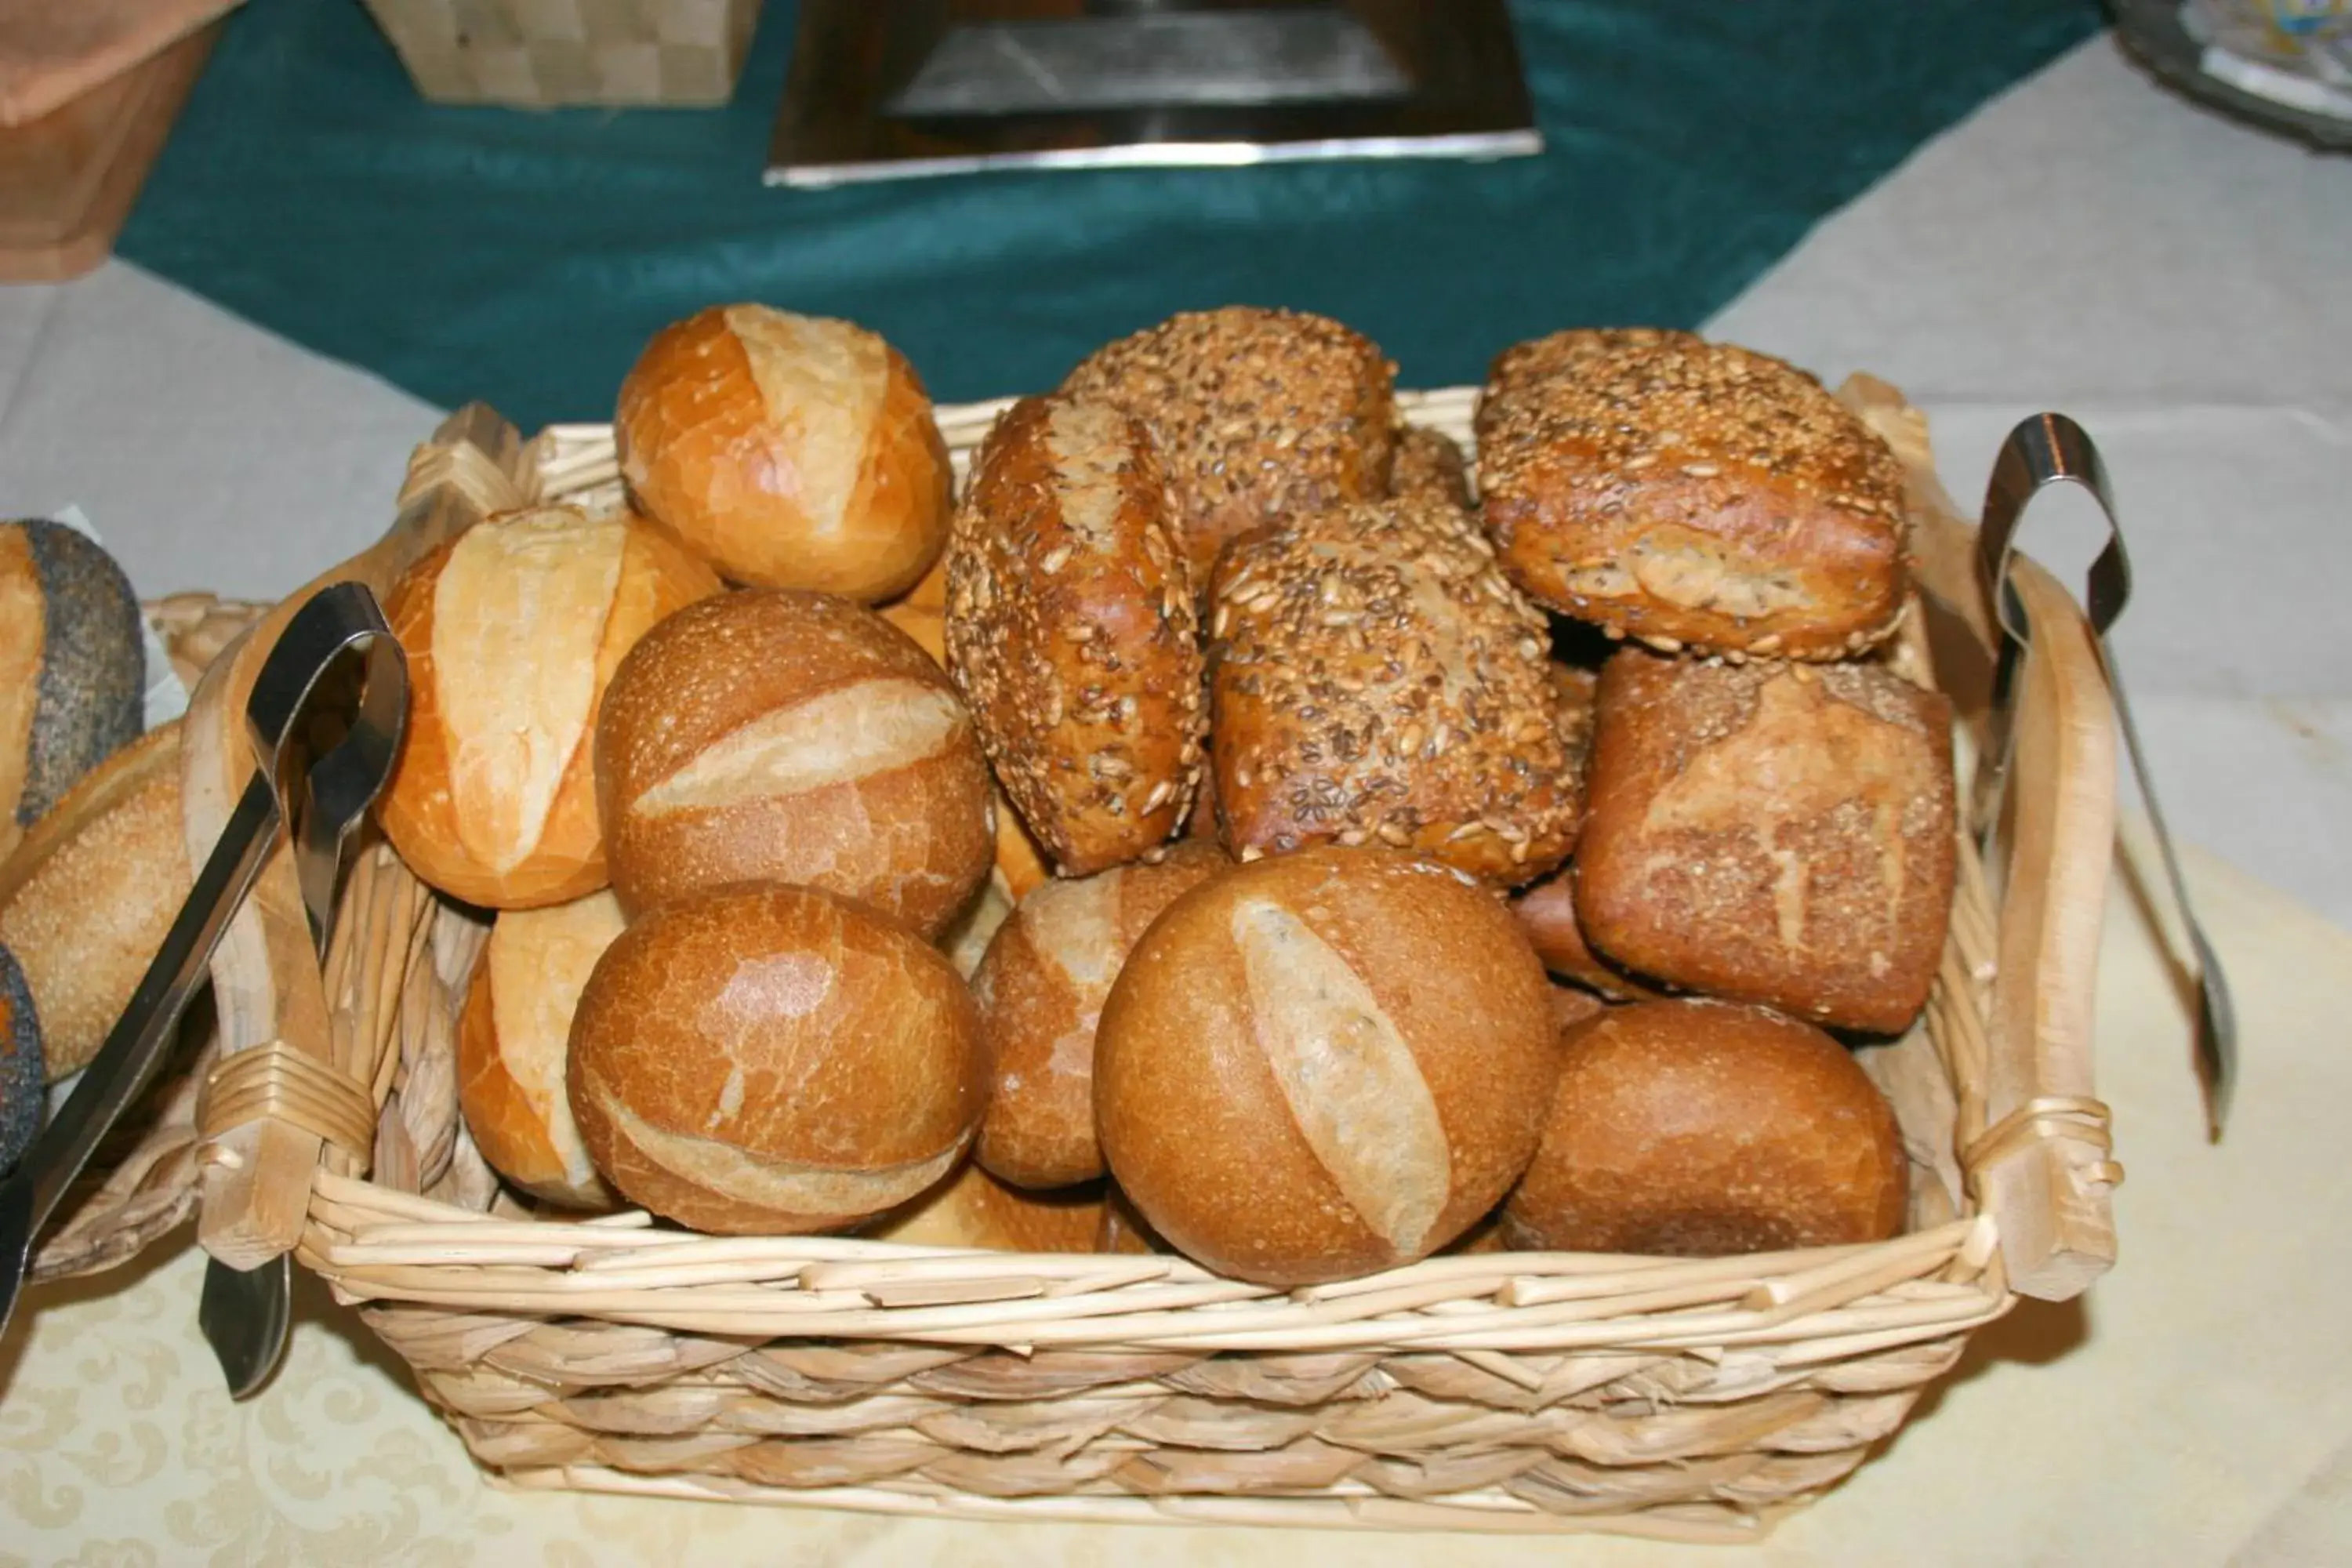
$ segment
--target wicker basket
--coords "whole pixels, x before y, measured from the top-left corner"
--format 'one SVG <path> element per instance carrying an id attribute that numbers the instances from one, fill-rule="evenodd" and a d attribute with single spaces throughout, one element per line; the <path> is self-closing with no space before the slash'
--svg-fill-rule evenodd
<path id="1" fill-rule="evenodd" d="M 1741 1540 L 1847 1475 L 2016 1294 L 2072 1295 L 2112 1258 L 2106 1118 L 2087 1080 L 2090 986 L 2113 821 L 2110 715 L 2091 643 L 2072 602 L 2030 563 L 2014 580 L 2035 634 L 2017 719 L 2004 900 L 1966 843 L 1950 938 L 1928 1014 L 1906 1039 L 1864 1053 L 1900 1114 L 1915 1176 L 1910 1230 L 1887 1243 L 1710 1260 L 1543 1254 L 1447 1255 L 1375 1277 L 1285 1292 L 1220 1278 L 1177 1257 L 982 1254 L 835 1237 L 708 1238 L 653 1226 L 643 1214 L 560 1223 L 538 1218 L 502 1190 L 472 1148 L 457 1110 L 452 1021 L 483 932 L 476 916 L 435 900 L 379 845 L 354 872 L 342 924 L 357 954 L 336 985 L 337 1052 L 381 1106 L 369 1179 L 317 1171 L 298 1255 L 404 1359 L 484 1467 L 510 1486 L 823 1505 L 956 1518 L 1188 1521 L 1525 1532 L 1598 1529 L 1687 1540 Z M 1968 699 L 1989 647 L 1966 528 L 1935 484 L 1922 422 L 1883 385 L 1857 381 L 1845 393 L 1911 464 L 1921 581 L 1949 608 L 1910 615 L 1894 662 Z M 505 462 L 452 441 L 419 449 L 404 517 L 461 478 L 468 507 L 619 498 L 609 429 L 551 429 Z M 1406 397 L 1408 416 L 1466 439 L 1473 397 L 1465 390 Z M 940 411 L 960 465 L 1001 405 Z"/>
<path id="2" fill-rule="evenodd" d="M 437 101 L 534 107 L 584 105 L 694 107 L 724 104 L 733 93 L 758 17 L 761 0 L 366 0 L 424 97 Z"/>

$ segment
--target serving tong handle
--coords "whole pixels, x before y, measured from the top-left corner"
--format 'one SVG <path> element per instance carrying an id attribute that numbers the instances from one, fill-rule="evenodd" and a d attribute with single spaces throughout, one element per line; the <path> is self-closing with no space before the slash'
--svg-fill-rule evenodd
<path id="1" fill-rule="evenodd" d="M 2131 711 L 2108 632 L 2124 612 L 2131 594 L 2129 563 L 2107 475 L 2095 443 L 2075 421 L 2061 414 L 2044 413 L 2023 421 L 2011 431 L 1997 457 L 1988 487 L 1978 541 L 1978 568 L 1999 627 L 1986 752 L 1976 773 L 1970 816 L 1981 846 L 1990 842 L 2000 817 L 2013 745 L 2018 676 L 2032 645 L 2029 620 L 2011 577 L 2017 532 L 2031 500 L 2052 485 L 2073 484 L 2089 492 L 2107 527 L 2107 541 L 2089 567 L 2084 605 L 2113 700 L 2113 706 L 2155 837 L 2172 896 L 2198 965 L 2195 1059 L 2204 1094 L 2209 1137 L 2216 1142 L 2221 1136 L 2237 1076 L 2237 1025 L 2225 973 L 2193 911 L 2184 873 L 2154 791 L 2152 776 Z"/>

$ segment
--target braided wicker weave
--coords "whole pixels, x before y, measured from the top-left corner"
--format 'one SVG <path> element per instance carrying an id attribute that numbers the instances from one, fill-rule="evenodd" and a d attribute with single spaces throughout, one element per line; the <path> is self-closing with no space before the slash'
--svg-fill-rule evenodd
<path id="1" fill-rule="evenodd" d="M 2104 691 L 2073 608 L 2037 572 L 2020 585 L 2036 636 L 2017 732 L 2006 900 L 1997 904 L 1970 843 L 1932 1005 L 1908 1037 L 1864 1055 L 1901 1117 L 1915 1177 L 1909 1233 L 1885 1244 L 1706 1260 L 1496 1252 L 1441 1257 L 1371 1278 L 1284 1292 L 1220 1278 L 1177 1257 L 982 1254 L 835 1237 L 708 1238 L 654 1226 L 644 1215 L 543 1221 L 501 1189 L 472 1148 L 457 1110 L 452 1021 L 485 928 L 425 892 L 386 848 L 367 850 L 346 898 L 352 956 L 331 980 L 341 1041 L 357 1043 L 382 1107 L 368 1179 L 320 1171 L 298 1255 L 404 1359 L 481 1463 L 510 1485 L 827 1505 L 964 1518 L 1198 1521 L 1523 1532 L 1599 1529 L 1688 1540 L 1739 1540 L 1852 1471 L 2015 1293 L 2071 1294 L 2113 1257 L 2105 1194 L 2118 1178 L 2082 1052 L 2114 794 Z M 1922 581 L 1958 612 L 1911 616 L 1895 667 L 1958 690 L 1986 637 L 1969 543 L 1934 481 L 1922 425 L 1887 389 L 1858 383 L 1847 394 L 1912 465 Z M 445 449 L 421 451 L 404 506 L 461 468 L 477 506 L 560 497 L 592 505 L 620 499 L 609 430 L 580 426 L 544 432 L 506 477 Z M 1408 397 L 1409 416 L 1469 437 L 1469 392 Z M 993 416 L 997 405 L 941 411 L 960 463 Z"/>

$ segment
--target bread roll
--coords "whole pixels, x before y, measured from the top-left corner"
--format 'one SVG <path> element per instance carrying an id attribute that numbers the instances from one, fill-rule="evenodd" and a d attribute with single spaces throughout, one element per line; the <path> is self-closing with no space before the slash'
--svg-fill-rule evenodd
<path id="1" fill-rule="evenodd" d="M 633 914 L 706 888 L 754 878 L 814 886 L 863 900 L 933 937 L 964 908 L 988 873 L 995 851 L 989 775 L 969 718 L 946 675 L 914 642 L 870 611 L 840 597 L 762 589 L 714 597 L 676 615 L 644 639 L 614 676 L 598 722 L 595 767 L 615 889 Z"/>
<path id="2" fill-rule="evenodd" d="M 1497 1202 L 1531 1156 L 1559 1054 L 1548 980 L 1501 901 L 1454 869 L 1381 850 L 1323 847 L 1259 861 L 1199 885 L 1171 904 L 1132 951 L 1105 1007 L 1097 1036 L 1095 1093 L 1098 1131 L 1111 1173 L 1152 1227 L 1186 1255 L 1234 1278 L 1284 1286 L 1342 1278 L 1415 1260 L 1453 1240 Z"/>
<path id="3" fill-rule="evenodd" d="M 1103 1254 L 1145 1255 L 1173 1251 L 1150 1227 L 1115 1184 L 1106 1184 L 1098 1225 L 1091 1251 Z"/>
<path id="4" fill-rule="evenodd" d="M 1578 922 L 1574 902 L 1575 868 L 1566 867 L 1514 895 L 1510 906 L 1540 959 L 1551 973 L 1588 988 L 1612 1002 L 1661 999 L 1666 993 L 1608 962 L 1591 949 Z"/>
<path id="5" fill-rule="evenodd" d="M 950 481 L 948 456 L 922 383 L 904 358 L 877 334 L 846 321 L 802 316 L 754 303 L 709 308 L 653 337 L 621 386 L 614 431 L 625 479 L 638 502 L 739 584 L 821 591 L 873 603 L 902 593 L 921 579 L 946 539 Z"/>
<path id="6" fill-rule="evenodd" d="M 583 1210 L 611 1207 L 612 1196 L 599 1179 L 573 1121 L 566 1089 L 570 1032 L 578 1000 L 593 966 L 625 925 L 617 900 L 606 889 L 565 905 L 503 913 L 493 927 L 458 1019 L 457 1052 L 459 1103 L 477 1147 L 492 1166 L 514 1184 L 552 1204 Z"/>
<path id="7" fill-rule="evenodd" d="M 976 1158 L 995 1175 L 1025 1188 L 1053 1188 L 1094 1179 L 1104 1168 L 1093 1115 L 1093 1055 L 1099 1015 L 1129 950 L 1177 896 L 1233 864 L 1220 847 L 1190 840 L 1173 847 L 1159 864 L 1118 867 L 1085 879 L 1049 882 L 1024 900 L 997 934 L 971 981 L 992 1063 L 992 1092 L 976 1144 Z"/>
<path id="8" fill-rule="evenodd" d="M 1192 585 L 1157 456 L 1144 425 L 1099 404 L 1032 398 L 1014 405 L 996 424 L 981 450 L 950 539 L 947 626 L 948 666 L 969 705 L 998 780 L 1037 838 L 1064 874 L 1084 875 L 1133 859 L 1174 834 L 1189 808 L 1202 758 L 1202 664 Z"/>
<path id="9" fill-rule="evenodd" d="M 1677 331 L 1569 331 L 1511 348 L 1495 360 L 1476 416 L 1481 515 L 1514 582 L 1549 607 L 1664 650 L 1832 659 L 1862 651 L 1891 633 L 1905 598 L 1903 470 L 1885 443 L 1810 376 L 1775 359 Z"/>
<path id="10" fill-rule="evenodd" d="M 747 884 L 679 899 L 642 916 L 607 947 L 582 992 L 572 1027 L 569 1097 L 579 1131 L 599 1171 L 631 1201 L 697 1230 L 716 1233 L 798 1233 L 849 1226 L 898 1206 L 940 1180 L 964 1152 L 983 1107 L 987 1085 L 977 1017 L 965 985 L 945 958 L 894 921 L 824 891 L 770 884 Z"/>
<path id="11" fill-rule="evenodd" d="M 1407 426 L 1399 432 L 1389 492 L 1392 498 L 1438 502 L 1467 511 L 1474 504 L 1465 458 L 1458 444 L 1442 431 L 1427 426 Z"/>
<path id="12" fill-rule="evenodd" d="M 608 876 L 593 786 L 591 742 L 600 700 L 621 658 L 656 621 L 721 586 L 709 569 L 656 528 L 625 512 L 592 519 L 572 506 L 543 506 L 489 519 L 413 565 L 391 591 L 386 616 L 408 658 L 412 702 L 403 751 L 376 810 L 386 835 L 404 862 L 428 883 L 458 899 L 496 909 L 528 908 L 570 901 L 604 886 Z"/>
<path id="13" fill-rule="evenodd" d="M 1575 913 L 1586 940 L 1614 964 L 1681 988 L 1767 1005 L 1839 1027 L 1900 1032 L 1923 1006 L 1942 954 L 1956 866 L 1949 702 L 1875 666 L 1727 665 L 1674 660 L 1627 648 L 1602 672 L 1585 835 L 1575 871 Z"/>
<path id="14" fill-rule="evenodd" d="M 41 520 L 0 523 L 0 859 L 5 859 L 31 825 L 50 810 L 83 775 L 142 733 L 144 659 L 140 605 L 123 572 L 102 548 L 71 528 Z"/>
<path id="15" fill-rule="evenodd" d="M 56 1079 L 87 1066 L 126 1006 L 194 882 L 182 837 L 179 724 L 175 721 L 152 731 L 89 773 L 36 826 L 0 870 L 0 945 L 26 979 L 49 1079 Z"/>
<path id="16" fill-rule="evenodd" d="M 45 1122 L 47 1078 L 41 1037 L 29 987 L 21 968 L 5 948 L 0 948 L 0 1175 L 5 1175 L 37 1139 Z"/>
<path id="17" fill-rule="evenodd" d="M 1908 1175 L 1893 1110 L 1852 1057 L 1823 1031 L 1761 1008 L 1693 998 L 1612 1008 L 1569 1037 L 1538 1152 L 1508 1199 L 1504 1218 L 1511 1245 L 1521 1249 L 1707 1256 L 1881 1240 L 1898 1232 L 1906 1212 Z"/>
<path id="18" fill-rule="evenodd" d="M 1093 1251 L 1104 1212 L 1100 1184 L 1051 1193 L 1025 1192 L 1001 1183 L 975 1163 L 967 1162 L 929 1192 L 877 1224 L 867 1233 L 875 1239 L 913 1246 L 962 1247 L 1020 1252 L 1085 1253 Z"/>
<path id="19" fill-rule="evenodd" d="M 1459 512 L 1425 503 L 1397 501 L 1327 511 L 1234 540 L 1215 574 L 1212 630 L 1212 722 L 1217 805 L 1226 843 L 1243 859 L 1321 842 L 1381 843 L 1433 858 L 1503 885 L 1523 882 L 1557 866 L 1574 844 L 1579 798 L 1547 673 L 1548 625 L 1496 572 L 1490 548 Z"/>
<path id="20" fill-rule="evenodd" d="M 1016 902 L 1051 876 L 1042 847 L 992 779 L 996 842 L 994 865 L 1008 898 Z M 943 670 L 947 668 L 945 605 L 946 586 L 946 559 L 945 555 L 908 595 L 879 609 L 880 616 L 913 638 Z"/>
<path id="21" fill-rule="evenodd" d="M 1550 997 L 1555 1026 L 1563 1034 L 1586 1023 L 1608 1010 L 1608 1004 L 1593 993 L 1577 987 L 1556 984 L 1551 989 Z"/>
<path id="22" fill-rule="evenodd" d="M 1061 392 L 1084 400 L 1108 404 L 1150 426 L 1177 500 L 1196 588 L 1203 588 L 1223 541 L 1247 530 L 1345 502 L 1375 500 L 1386 494 L 1395 441 L 1394 369 L 1371 342 L 1334 321 L 1301 312 L 1235 306 L 1182 314 L 1097 350 L 1065 379 Z"/>

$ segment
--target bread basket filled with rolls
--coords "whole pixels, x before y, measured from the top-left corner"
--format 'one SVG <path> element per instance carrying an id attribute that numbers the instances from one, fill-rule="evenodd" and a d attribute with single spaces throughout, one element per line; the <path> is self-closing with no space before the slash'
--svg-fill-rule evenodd
<path id="1" fill-rule="evenodd" d="M 365 976 L 330 997 L 346 1071 L 377 1108 L 373 1147 L 305 1173 L 298 1257 L 400 1355 L 486 1469 L 510 1485 L 953 1515 L 1745 1538 L 1845 1477 L 2019 1295 L 2070 1296 L 2113 1259 L 2107 1121 L 2088 1077 L 2091 984 L 2114 810 L 2109 702 L 2080 612 L 2029 562 L 2010 581 L 2032 628 L 1999 820 L 1965 816 L 1996 635 L 1968 526 L 1937 484 L 1921 417 L 1864 378 L 1835 393 L 1776 359 L 1675 331 L 1572 330 L 1504 350 L 1483 387 L 1402 393 L 1378 346 L 1338 321 L 1246 306 L 1181 315 L 1097 350 L 1037 396 L 936 408 L 903 355 L 856 324 L 736 304 L 661 331 L 618 389 L 615 423 L 519 435 L 476 407 L 418 451 L 400 515 L 439 520 L 383 599 L 415 689 L 404 748 L 345 889 L 342 923 Z"/>

